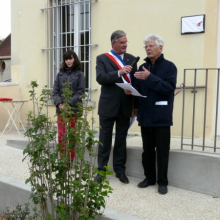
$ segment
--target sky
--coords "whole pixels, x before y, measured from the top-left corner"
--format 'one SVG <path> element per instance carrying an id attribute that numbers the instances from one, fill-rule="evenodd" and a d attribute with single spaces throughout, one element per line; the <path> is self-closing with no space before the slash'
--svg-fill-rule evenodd
<path id="1" fill-rule="evenodd" d="M 0 0 L 0 39 L 5 38 L 11 33 L 11 0 Z"/>

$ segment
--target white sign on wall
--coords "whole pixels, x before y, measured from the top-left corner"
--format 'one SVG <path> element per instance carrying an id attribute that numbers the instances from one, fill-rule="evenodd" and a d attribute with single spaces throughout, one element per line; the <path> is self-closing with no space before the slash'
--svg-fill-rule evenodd
<path id="1" fill-rule="evenodd" d="M 199 15 L 191 16 L 181 17 L 181 34 L 189 34 L 200 33 L 204 33 L 205 31 L 205 15 L 203 14 L 204 15 Z"/>

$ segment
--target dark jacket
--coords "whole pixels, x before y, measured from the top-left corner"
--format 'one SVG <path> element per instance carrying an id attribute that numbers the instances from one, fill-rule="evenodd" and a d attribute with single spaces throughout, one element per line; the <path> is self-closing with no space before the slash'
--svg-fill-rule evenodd
<path id="1" fill-rule="evenodd" d="M 66 71 L 58 73 L 54 84 L 53 91 L 53 97 L 54 103 L 56 107 L 56 113 L 60 113 L 59 107 L 59 104 L 63 104 L 64 97 L 62 96 L 63 92 L 62 88 L 62 84 L 67 82 L 71 82 L 70 89 L 73 93 L 71 99 L 70 98 L 69 103 L 72 107 L 76 107 L 76 105 L 78 102 L 82 102 L 82 99 L 81 101 L 80 97 L 85 91 L 85 83 L 84 74 L 83 72 L 79 70 L 75 71 L 71 69 L 67 69 Z M 78 110 L 74 111 L 77 112 L 77 111 Z"/>
<path id="2" fill-rule="evenodd" d="M 113 61 L 104 54 L 97 56 L 96 67 L 96 78 L 97 82 L 101 85 L 101 92 L 100 96 L 98 109 L 98 113 L 100 116 L 111 117 L 115 117 L 118 113 L 120 105 L 122 105 L 124 115 L 127 117 L 130 117 L 132 112 L 133 101 L 133 97 L 125 94 L 124 90 L 116 85 L 115 83 L 123 83 L 122 79 L 118 75 L 119 68 L 117 66 Z M 123 59 L 127 65 L 131 64 L 135 57 L 130 54 L 126 53 L 124 55 L 124 59 Z M 132 71 L 130 75 L 132 83 L 133 81 L 134 83 L 134 78 L 133 74 L 137 69 L 136 65 Z"/>
<path id="3" fill-rule="evenodd" d="M 139 123 L 139 126 L 150 127 L 154 127 L 169 126 L 173 125 L 172 117 L 173 109 L 174 95 L 174 91 L 176 87 L 177 69 L 175 65 L 171 62 L 163 58 L 163 53 L 155 62 L 153 66 L 149 58 L 145 59 L 146 63 L 142 64 L 139 68 L 139 71 L 143 71 L 142 66 L 143 66 L 150 71 L 149 77 L 145 80 L 135 79 L 135 88 L 143 95 L 148 97 L 146 98 L 140 98 L 139 104 L 134 107 L 138 109 L 138 114 L 137 119 Z M 168 104 L 157 105 L 161 103 L 160 101 L 164 101 Z"/>

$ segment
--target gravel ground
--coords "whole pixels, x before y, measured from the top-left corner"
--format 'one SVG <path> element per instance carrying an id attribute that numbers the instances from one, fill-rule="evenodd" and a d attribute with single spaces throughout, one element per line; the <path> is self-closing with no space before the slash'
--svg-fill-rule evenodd
<path id="1" fill-rule="evenodd" d="M 161 195 L 157 193 L 157 185 L 142 189 L 137 188 L 137 184 L 142 180 L 134 177 L 129 177 L 130 183 L 128 184 L 123 184 L 114 176 L 108 177 L 108 178 L 113 189 L 113 192 L 107 200 L 107 207 L 121 212 L 136 216 L 142 219 L 153 220 L 172 220 L 176 219 L 185 220 L 220 220 L 220 198 L 218 198 L 169 186 L 168 188 L 169 192 L 165 195 Z M 21 150 L 6 146 L 6 142 L 7 138 L 24 138 L 20 136 L 13 134 L 7 134 L 0 137 L 0 173 L 25 181 L 28 176 L 28 166 L 26 162 L 22 162 L 23 154 L 22 150 Z M 141 146 L 141 137 L 128 137 L 128 146 Z M 180 138 L 172 138 L 172 144 L 171 148 L 180 149 Z"/>

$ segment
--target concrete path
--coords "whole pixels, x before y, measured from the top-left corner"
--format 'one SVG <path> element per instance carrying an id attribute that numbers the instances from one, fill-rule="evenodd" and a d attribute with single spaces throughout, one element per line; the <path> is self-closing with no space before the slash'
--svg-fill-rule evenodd
<path id="1" fill-rule="evenodd" d="M 194 220 L 220 220 L 220 198 L 218 198 L 169 186 L 168 188 L 169 192 L 165 195 L 161 195 L 157 193 L 157 185 L 142 189 L 137 188 L 137 184 L 142 180 L 134 177 L 129 177 L 130 183 L 128 184 L 123 184 L 114 176 L 107 177 L 108 178 L 113 189 L 113 192 L 107 200 L 107 207 L 105 211 L 106 219 L 125 220 L 139 220 L 143 219 L 152 220 L 175 220 L 173 219 Z M 23 154 L 22 150 L 7 146 L 6 143 L 7 138 L 14 138 L 18 139 L 24 137 L 20 137 L 15 134 L 7 134 L 0 137 L 0 173 L 17 179 L 23 181 L 27 180 L 28 174 L 28 164 L 22 162 Z M 141 145 L 141 138 L 136 136 L 129 136 L 127 140 L 129 146 Z M 180 147 L 180 140 L 177 138 L 172 138 L 172 142 L 175 142 L 175 147 L 178 143 Z"/>

